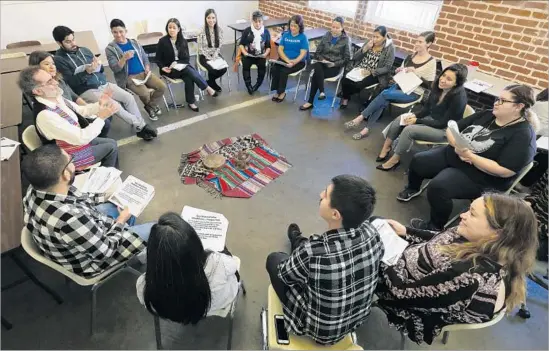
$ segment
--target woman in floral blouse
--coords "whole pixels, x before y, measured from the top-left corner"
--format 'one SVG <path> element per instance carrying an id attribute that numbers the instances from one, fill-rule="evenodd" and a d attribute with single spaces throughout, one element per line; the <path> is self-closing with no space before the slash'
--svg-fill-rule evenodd
<path id="1" fill-rule="evenodd" d="M 469 211 L 461 215 L 461 221 L 458 226 L 440 233 L 406 227 L 394 220 L 387 220 L 398 235 L 404 237 L 410 244 L 395 265 L 382 267 L 382 273 L 377 287 L 378 305 L 386 314 L 391 325 L 407 334 L 410 339 L 418 344 L 424 342 L 430 344 L 445 325 L 487 322 L 503 309 L 510 311 L 525 299 L 526 287 L 526 277 L 533 269 L 538 241 L 535 214 L 526 202 L 518 198 L 503 194 L 489 193 L 475 200 L 472 204 Z"/>
<path id="2" fill-rule="evenodd" d="M 223 90 L 215 81 L 227 72 L 227 68 L 215 69 L 207 62 L 221 58 L 220 49 L 223 42 L 223 31 L 217 22 L 217 16 L 214 9 L 208 9 L 205 14 L 205 24 L 203 29 L 197 37 L 199 60 L 200 64 L 208 70 L 208 78 L 207 82 L 210 87 L 219 92 Z"/>

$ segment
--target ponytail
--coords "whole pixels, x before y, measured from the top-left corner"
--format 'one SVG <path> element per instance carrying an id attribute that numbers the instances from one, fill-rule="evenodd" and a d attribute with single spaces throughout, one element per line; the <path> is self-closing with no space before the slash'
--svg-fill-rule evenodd
<path id="1" fill-rule="evenodd" d="M 528 122 L 532 127 L 536 133 L 540 130 L 540 121 L 538 115 L 533 111 L 529 107 L 528 109 L 524 108 L 522 114 L 523 116 Z"/>

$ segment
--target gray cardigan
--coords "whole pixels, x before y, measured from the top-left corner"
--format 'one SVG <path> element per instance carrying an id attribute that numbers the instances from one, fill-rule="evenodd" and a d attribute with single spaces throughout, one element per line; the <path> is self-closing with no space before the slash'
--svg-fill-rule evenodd
<path id="1" fill-rule="evenodd" d="M 329 30 L 322 38 L 316 49 L 314 56 L 316 60 L 323 59 L 334 63 L 336 67 L 340 67 L 345 65 L 349 62 L 351 58 L 350 43 L 349 37 L 343 32 L 334 44 L 331 43 L 333 36 Z"/>
<path id="2" fill-rule="evenodd" d="M 127 85 L 128 75 L 128 62 L 122 68 L 117 64 L 123 55 L 122 51 L 115 41 L 110 42 L 105 50 L 109 66 L 113 72 L 117 85 L 122 88 L 125 89 Z M 132 46 L 135 52 L 143 67 L 150 64 L 148 57 L 144 50 L 141 46 L 136 40 L 132 39 L 128 39 Z"/>
<path id="3" fill-rule="evenodd" d="M 395 51 L 393 43 L 390 37 L 385 41 L 385 44 L 381 52 L 377 67 L 372 73 L 373 76 L 378 78 L 379 83 L 382 89 L 388 87 L 390 79 L 391 70 L 394 62 L 395 56 Z M 363 48 L 355 55 L 351 61 L 348 66 L 349 71 L 358 65 L 365 56 L 365 49 L 369 41 L 367 38 L 365 41 Z"/>

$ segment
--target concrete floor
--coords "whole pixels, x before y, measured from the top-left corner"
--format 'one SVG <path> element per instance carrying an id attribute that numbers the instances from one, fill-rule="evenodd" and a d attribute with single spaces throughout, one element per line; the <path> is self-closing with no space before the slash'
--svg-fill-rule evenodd
<path id="1" fill-rule="evenodd" d="M 180 212 L 185 205 L 223 213 L 230 223 L 226 246 L 243 261 L 241 273 L 249 294 L 240 300 L 234 320 L 233 349 L 259 349 L 261 345 L 259 312 L 267 299 L 268 277 L 264 268 L 265 257 L 273 250 L 290 250 L 285 234 L 288 223 L 297 222 L 305 233 L 322 233 L 326 225 L 318 215 L 319 194 L 336 174 L 348 173 L 359 175 L 369 180 L 377 190 L 378 203 L 374 213 L 405 222 L 429 210 L 424 196 L 409 204 L 399 203 L 394 199 L 405 183 L 404 166 L 391 174 L 375 170 L 375 157 L 382 143 L 381 128 L 390 121 L 385 116 L 366 140 L 354 141 L 341 125 L 355 115 L 357 106 L 352 106 L 343 112 L 329 107 L 334 90 L 328 90 L 328 100 L 318 102 L 314 111 L 302 112 L 296 110 L 304 97 L 302 92 L 297 103 L 291 103 L 290 94 L 284 103 L 276 104 L 266 97 L 266 91 L 250 97 L 242 87 L 236 92 L 236 78 L 233 74 L 233 91 L 214 100 L 208 97 L 200 105 L 201 112 L 195 113 L 186 108 L 166 113 L 155 124 L 158 128 L 176 122 L 202 120 L 179 129 L 165 132 L 152 142 L 136 141 L 120 147 L 120 160 L 123 178 L 130 174 L 142 179 L 156 187 L 156 195 L 138 221 L 144 222 L 154 220 L 167 211 Z M 93 337 L 89 336 L 89 297 L 87 289 L 72 285 L 69 289 L 65 286 L 63 277 L 35 262 L 23 253 L 18 252 L 32 271 L 66 299 L 61 306 L 34 284 L 27 282 L 2 293 L 2 315 L 15 325 L 11 331 L 2 330 L 2 349 L 155 349 L 153 319 L 139 303 L 135 294 L 135 277 L 124 273 L 99 288 L 97 303 L 97 330 Z M 276 150 L 285 155 L 294 167 L 250 199 L 214 199 L 198 186 L 184 186 L 179 180 L 177 170 L 181 153 L 195 149 L 206 142 L 250 133 L 258 133 Z M 436 340 L 432 346 L 407 343 L 409 349 L 515 349 L 544 350 L 548 348 L 547 332 L 548 323 L 547 292 L 529 282 L 529 303 L 532 319 L 523 320 L 512 314 L 493 327 L 482 330 L 452 333 L 447 346 Z M 164 348 L 187 349 L 224 349 L 226 343 L 227 321 L 217 318 L 202 321 L 197 327 L 183 327 L 162 322 Z M 400 335 L 388 326 L 385 317 L 375 308 L 365 324 L 357 331 L 359 343 L 364 349 L 398 349 Z M 22 274 L 9 258 L 4 258 L 2 264 L 2 286 L 16 280 Z M 133 135 L 126 125 L 115 119 L 111 136 L 117 140 Z M 177 100 L 183 101 L 182 88 L 176 88 Z"/>

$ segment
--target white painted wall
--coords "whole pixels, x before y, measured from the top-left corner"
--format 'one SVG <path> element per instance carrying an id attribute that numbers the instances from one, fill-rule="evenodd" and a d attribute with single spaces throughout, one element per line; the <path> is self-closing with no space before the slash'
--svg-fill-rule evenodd
<path id="1" fill-rule="evenodd" d="M 34 1 L 30 1 L 0 1 L 0 47 L 5 48 L 8 43 L 26 40 L 38 40 L 44 43 L 53 42 L 52 31 L 56 25 L 65 25 L 75 31 L 92 30 L 102 51 L 112 39 L 109 26 L 110 20 L 114 18 L 118 18 L 124 21 L 131 37 L 136 37 L 139 33 L 158 31 L 164 32 L 165 24 L 169 18 L 176 17 L 189 30 L 201 27 L 204 22 L 205 9 L 214 8 L 218 15 L 218 21 L 223 27 L 225 36 L 224 43 L 230 43 L 234 41 L 233 29 L 227 28 L 227 24 L 235 23 L 239 19 L 249 19 L 251 12 L 258 8 L 258 0 L 244 1 Z"/>

